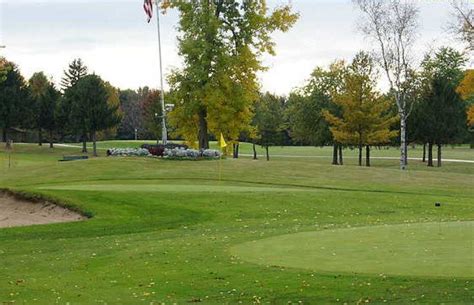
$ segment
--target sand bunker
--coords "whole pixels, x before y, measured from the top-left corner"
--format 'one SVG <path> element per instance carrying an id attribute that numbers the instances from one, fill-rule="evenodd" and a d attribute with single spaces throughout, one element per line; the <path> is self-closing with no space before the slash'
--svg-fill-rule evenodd
<path id="1" fill-rule="evenodd" d="M 0 228 L 8 227 L 25 226 L 39 224 L 43 224 L 78 221 L 86 219 L 86 217 L 67 209 L 48 202 L 32 202 L 25 200 L 18 199 L 8 194 L 0 192 Z"/>

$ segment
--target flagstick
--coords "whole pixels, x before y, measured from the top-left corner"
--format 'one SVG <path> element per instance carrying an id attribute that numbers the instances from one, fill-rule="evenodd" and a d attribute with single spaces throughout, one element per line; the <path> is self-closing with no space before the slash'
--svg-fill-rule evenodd
<path id="1" fill-rule="evenodd" d="M 219 162 L 219 186 L 221 183 L 221 179 L 222 163 L 222 157 L 221 155 Z"/>
<path id="2" fill-rule="evenodd" d="M 160 21 L 159 14 L 160 16 L 159 4 L 160 0 L 155 0 L 156 9 L 157 23 L 158 40 L 159 56 L 160 79 L 161 87 L 161 91 L 160 98 L 161 96 L 162 116 L 162 142 L 165 146 L 167 143 L 167 138 L 166 117 L 164 95 L 163 75 L 162 62 L 161 36 L 160 33 Z"/>

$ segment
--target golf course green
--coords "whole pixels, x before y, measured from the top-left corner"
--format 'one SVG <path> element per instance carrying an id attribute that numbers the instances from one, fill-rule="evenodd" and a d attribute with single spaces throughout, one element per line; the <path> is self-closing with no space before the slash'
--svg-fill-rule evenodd
<path id="1" fill-rule="evenodd" d="M 355 228 L 296 233 L 245 243 L 234 248 L 233 253 L 243 259 L 260 264 L 299 268 L 327 272 L 362 273 L 408 276 L 425 276 L 474 278 L 474 222 L 445 222 L 443 223 L 425 223 L 361 227 Z"/>
<path id="2" fill-rule="evenodd" d="M 217 161 L 174 161 L 157 158 L 105 157 L 105 148 L 116 146 L 140 146 L 139 142 L 100 142 L 99 158 L 59 163 L 63 155 L 80 155 L 80 148 L 73 146 L 41 147 L 31 144 L 16 144 L 11 152 L 0 150 L 0 187 L 60 203 L 88 216 L 87 220 L 0 229 L 0 304 L 314 304 L 410 304 L 474 304 L 473 222 L 474 218 L 474 164 L 469 162 L 445 162 L 441 168 L 429 168 L 419 160 L 410 160 L 408 172 L 398 170 L 397 148 L 374 150 L 374 159 L 370 168 L 356 166 L 353 151 L 345 150 L 347 158 L 344 166 L 331 166 L 331 148 L 274 148 L 281 152 L 267 163 L 262 155 L 256 162 L 249 155 L 252 145 L 242 144 L 242 158 Z M 446 158 L 474 161 L 474 151 L 465 146 L 443 148 Z M 421 150 L 417 148 L 409 152 L 410 157 L 420 158 Z"/>

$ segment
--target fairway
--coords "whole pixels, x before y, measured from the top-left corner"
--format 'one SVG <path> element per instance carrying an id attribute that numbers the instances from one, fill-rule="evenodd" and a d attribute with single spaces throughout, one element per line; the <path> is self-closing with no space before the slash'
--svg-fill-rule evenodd
<path id="1" fill-rule="evenodd" d="M 376 275 L 425 276 L 444 277 L 457 277 L 474 278 L 474 222 L 442 222 L 440 223 L 426 223 L 395 225 L 376 226 L 300 233 L 286 235 L 245 243 L 232 248 L 232 253 L 244 260 L 258 264 L 307 269 L 316 271 L 350 273 L 370 273 Z"/>
<path id="2" fill-rule="evenodd" d="M 287 192 L 312 191 L 308 188 L 274 187 L 267 186 L 235 185 L 224 185 L 218 181 L 211 182 L 208 184 L 168 184 L 158 181 L 154 184 L 144 183 L 138 184 L 134 181 L 130 181 L 128 184 L 123 181 L 117 182 L 112 180 L 108 182 L 100 181 L 100 183 L 94 184 L 82 184 L 84 183 L 41 187 L 39 189 L 52 190 L 66 190 L 89 191 L 100 191 L 123 192 L 154 192 L 181 193 L 185 192 L 190 193 L 234 193 L 275 192 Z"/>
<path id="3" fill-rule="evenodd" d="M 24 144 L 14 146 L 10 168 L 6 153 L 0 150 L 0 186 L 10 189 L 53 198 L 92 216 L 84 221 L 0 229 L 0 302 L 20 304 L 174 304 L 200 303 L 205 304 L 354 304 L 358 302 L 404 304 L 420 300 L 428 304 L 438 303 L 473 304 L 472 230 L 474 217 L 474 164 L 447 163 L 441 168 L 427 168 L 422 162 L 412 161 L 408 172 L 400 172 L 394 160 L 374 160 L 373 168 L 360 168 L 349 162 L 343 167 L 330 165 L 330 158 L 274 158 L 270 162 L 244 157 L 219 161 L 175 161 L 152 158 L 122 158 L 102 157 L 70 162 L 57 162 L 64 155 L 78 154 L 77 147 L 60 147 L 53 149 Z M 466 159 L 472 159 L 472 152 L 465 148 L 446 148 L 446 155 L 453 155 L 462 151 Z M 316 148 L 298 148 L 298 154 L 310 156 Z M 314 153 L 330 155 L 332 150 L 324 148 Z M 442 202 L 440 209 L 434 206 L 434 202 Z M 104 142 L 101 147 L 118 144 Z"/>

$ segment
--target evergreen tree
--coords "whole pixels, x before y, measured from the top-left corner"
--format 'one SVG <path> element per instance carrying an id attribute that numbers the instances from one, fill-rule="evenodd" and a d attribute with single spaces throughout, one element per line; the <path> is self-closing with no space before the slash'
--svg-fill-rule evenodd
<path id="1" fill-rule="evenodd" d="M 441 166 L 441 152 L 443 144 L 451 143 L 461 137 L 466 130 L 466 103 L 462 101 L 462 95 L 465 90 L 465 86 L 459 87 L 465 74 L 462 68 L 466 61 L 466 57 L 461 53 L 449 47 L 442 47 L 434 53 L 426 55 L 422 63 L 423 91 L 423 102 L 415 107 L 416 116 L 419 118 L 417 123 L 420 136 L 428 143 L 428 166 L 433 166 L 433 148 L 435 144 L 438 149 L 438 166 Z M 459 114 L 460 108 L 465 113 Z"/>
<path id="2" fill-rule="evenodd" d="M 64 76 L 61 81 L 61 87 L 63 91 L 75 85 L 77 82 L 88 74 L 88 69 L 84 64 L 80 58 L 76 59 L 74 59 L 69 65 L 67 70 L 64 70 Z"/>
<path id="3" fill-rule="evenodd" d="M 433 166 L 433 146 L 437 145 L 437 166 L 441 166 L 442 144 L 453 143 L 462 136 L 462 132 L 466 130 L 466 106 L 452 82 L 448 79 L 437 76 L 432 81 L 430 88 L 424 100 L 419 106 L 418 111 L 423 113 L 422 120 L 424 131 L 424 136 L 428 143 L 428 166 Z"/>
<path id="4" fill-rule="evenodd" d="M 72 106 L 74 101 L 70 99 L 74 94 L 68 93 L 69 98 L 61 100 L 59 107 L 58 114 L 58 122 L 62 126 L 63 130 L 66 130 L 70 133 L 80 136 L 82 143 L 82 152 L 87 153 L 87 134 L 80 130 L 74 129 L 78 124 L 69 124 L 69 118 L 70 120 Z M 71 91 L 79 81 L 83 78 L 88 74 L 88 70 L 80 58 L 73 60 L 69 65 L 67 70 L 64 70 L 64 76 L 61 82 L 61 87 L 65 95 L 67 91 Z"/>
<path id="5" fill-rule="evenodd" d="M 93 155 L 97 156 L 96 142 L 97 136 L 97 132 L 116 126 L 120 121 L 120 116 L 117 115 L 118 106 L 109 105 L 107 101 L 109 97 L 105 83 L 96 75 L 87 75 L 78 81 L 73 87 L 66 91 L 66 98 L 71 101 L 71 121 L 77 130 L 80 130 L 82 134 L 89 134 L 93 142 Z"/>
<path id="6" fill-rule="evenodd" d="M 29 93 L 28 88 L 24 79 L 20 73 L 16 65 L 5 60 L 6 74 L 4 81 L 0 83 L 0 127 L 2 130 L 2 141 L 8 143 L 9 139 L 8 134 L 8 130 L 13 127 L 21 127 L 25 122 L 27 120 L 29 104 Z"/>

